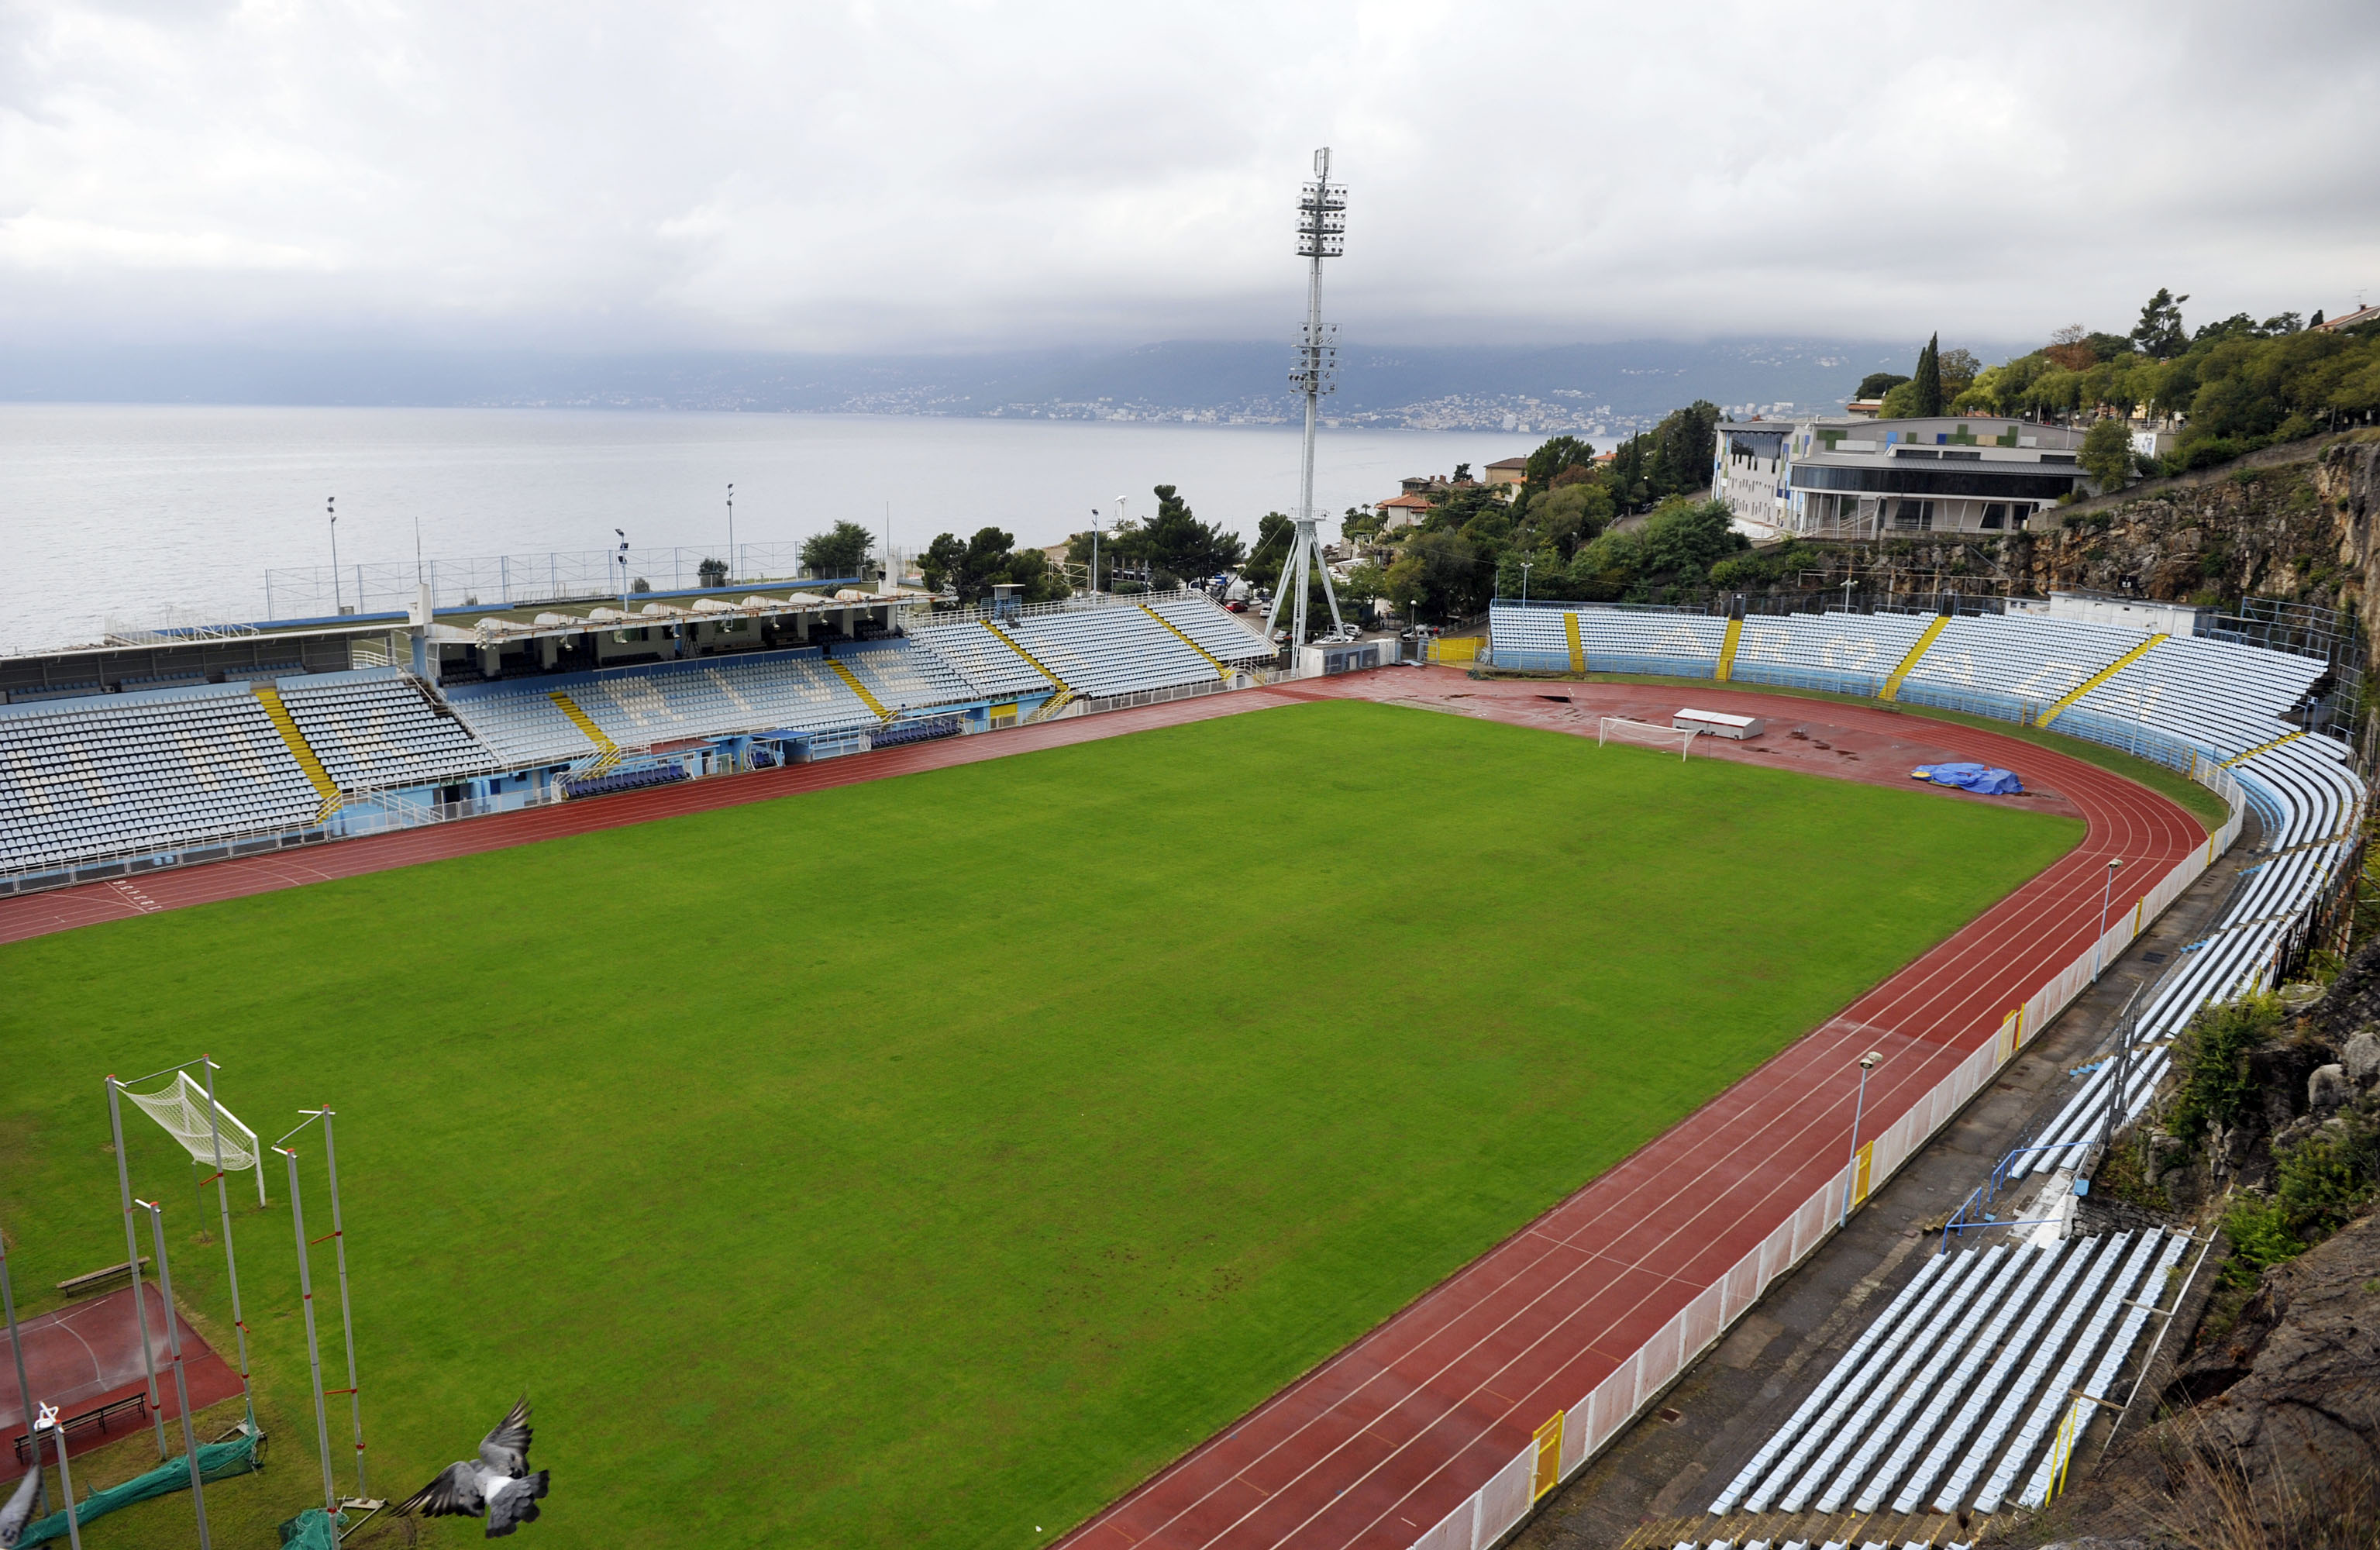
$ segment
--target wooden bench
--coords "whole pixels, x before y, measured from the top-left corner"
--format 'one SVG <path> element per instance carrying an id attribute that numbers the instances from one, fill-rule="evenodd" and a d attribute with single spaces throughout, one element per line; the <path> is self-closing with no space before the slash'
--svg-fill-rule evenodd
<path id="1" fill-rule="evenodd" d="M 134 1263 L 128 1261 L 79 1275 L 56 1283 L 56 1289 L 62 1295 L 70 1299 L 100 1290 L 117 1278 L 125 1278 L 128 1283 Z M 144 1271 L 151 1262 L 149 1256 L 141 1256 L 138 1263 Z"/>
<path id="2" fill-rule="evenodd" d="M 138 1393 L 61 1420 L 58 1426 L 70 1439 L 76 1432 L 88 1430 L 94 1426 L 103 1434 L 108 1433 L 110 1418 L 128 1412 L 146 1417 L 146 1394 Z M 20 1433 L 14 1439 L 15 1459 L 19 1465 L 30 1465 L 32 1461 L 30 1433 Z"/>

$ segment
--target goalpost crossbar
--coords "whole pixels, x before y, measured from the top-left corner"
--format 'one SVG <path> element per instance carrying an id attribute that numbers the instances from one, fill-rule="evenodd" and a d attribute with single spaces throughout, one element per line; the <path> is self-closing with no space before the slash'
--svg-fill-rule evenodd
<path id="1" fill-rule="evenodd" d="M 1675 747 L 1683 760 L 1694 740 L 1699 734 L 1696 731 L 1658 725 L 1618 717 L 1603 717 L 1598 720 L 1597 742 L 1600 747 L 1609 741 L 1659 748 Z"/>

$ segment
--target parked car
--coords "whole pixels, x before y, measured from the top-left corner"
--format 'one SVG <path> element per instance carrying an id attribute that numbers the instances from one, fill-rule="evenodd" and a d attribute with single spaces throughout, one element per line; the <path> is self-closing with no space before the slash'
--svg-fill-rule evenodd
<path id="1" fill-rule="evenodd" d="M 1223 605 L 1227 612 L 1237 613 L 1244 613 L 1247 612 L 1248 604 L 1243 599 L 1234 599 L 1228 601 Z"/>

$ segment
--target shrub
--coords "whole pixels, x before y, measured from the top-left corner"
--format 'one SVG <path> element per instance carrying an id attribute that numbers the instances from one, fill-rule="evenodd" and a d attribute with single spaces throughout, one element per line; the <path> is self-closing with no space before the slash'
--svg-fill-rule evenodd
<path id="1" fill-rule="evenodd" d="M 2265 993 L 2201 1009 L 2177 1042 L 2174 1062 L 2182 1074 L 2175 1104 L 2171 1132 L 2187 1142 L 2194 1142 L 2211 1127 L 2233 1125 L 2256 1093 L 2249 1069 L 2249 1054 L 2270 1040 L 2281 1026 L 2282 1011 L 2278 998 Z"/>
<path id="2" fill-rule="evenodd" d="M 2289 1231 L 2309 1243 L 2321 1241 L 2347 1224 L 2374 1194 L 2375 1177 L 2380 1177 L 2380 1133 L 2350 1113 L 2339 1132 L 2320 1131 L 2277 1158 L 2275 1203 L 2282 1210 Z"/>
<path id="3" fill-rule="evenodd" d="M 2280 1202 L 2246 1194 L 2236 1201 L 2225 1214 L 2223 1225 L 2235 1251 L 2224 1269 L 2225 1280 L 2235 1287 L 2252 1286 L 2265 1270 L 2301 1254 L 2308 1245 L 2291 1234 L 2289 1229 L 2286 1209 Z"/>

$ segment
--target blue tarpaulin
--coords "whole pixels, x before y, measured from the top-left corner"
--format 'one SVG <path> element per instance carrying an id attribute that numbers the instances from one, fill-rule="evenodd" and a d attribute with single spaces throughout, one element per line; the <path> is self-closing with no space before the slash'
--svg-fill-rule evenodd
<path id="1" fill-rule="evenodd" d="M 2018 777 L 2010 770 L 1973 763 L 1948 763 L 1920 767 L 1911 770 L 1912 778 L 1985 794 L 2022 794 L 2023 789 Z"/>

